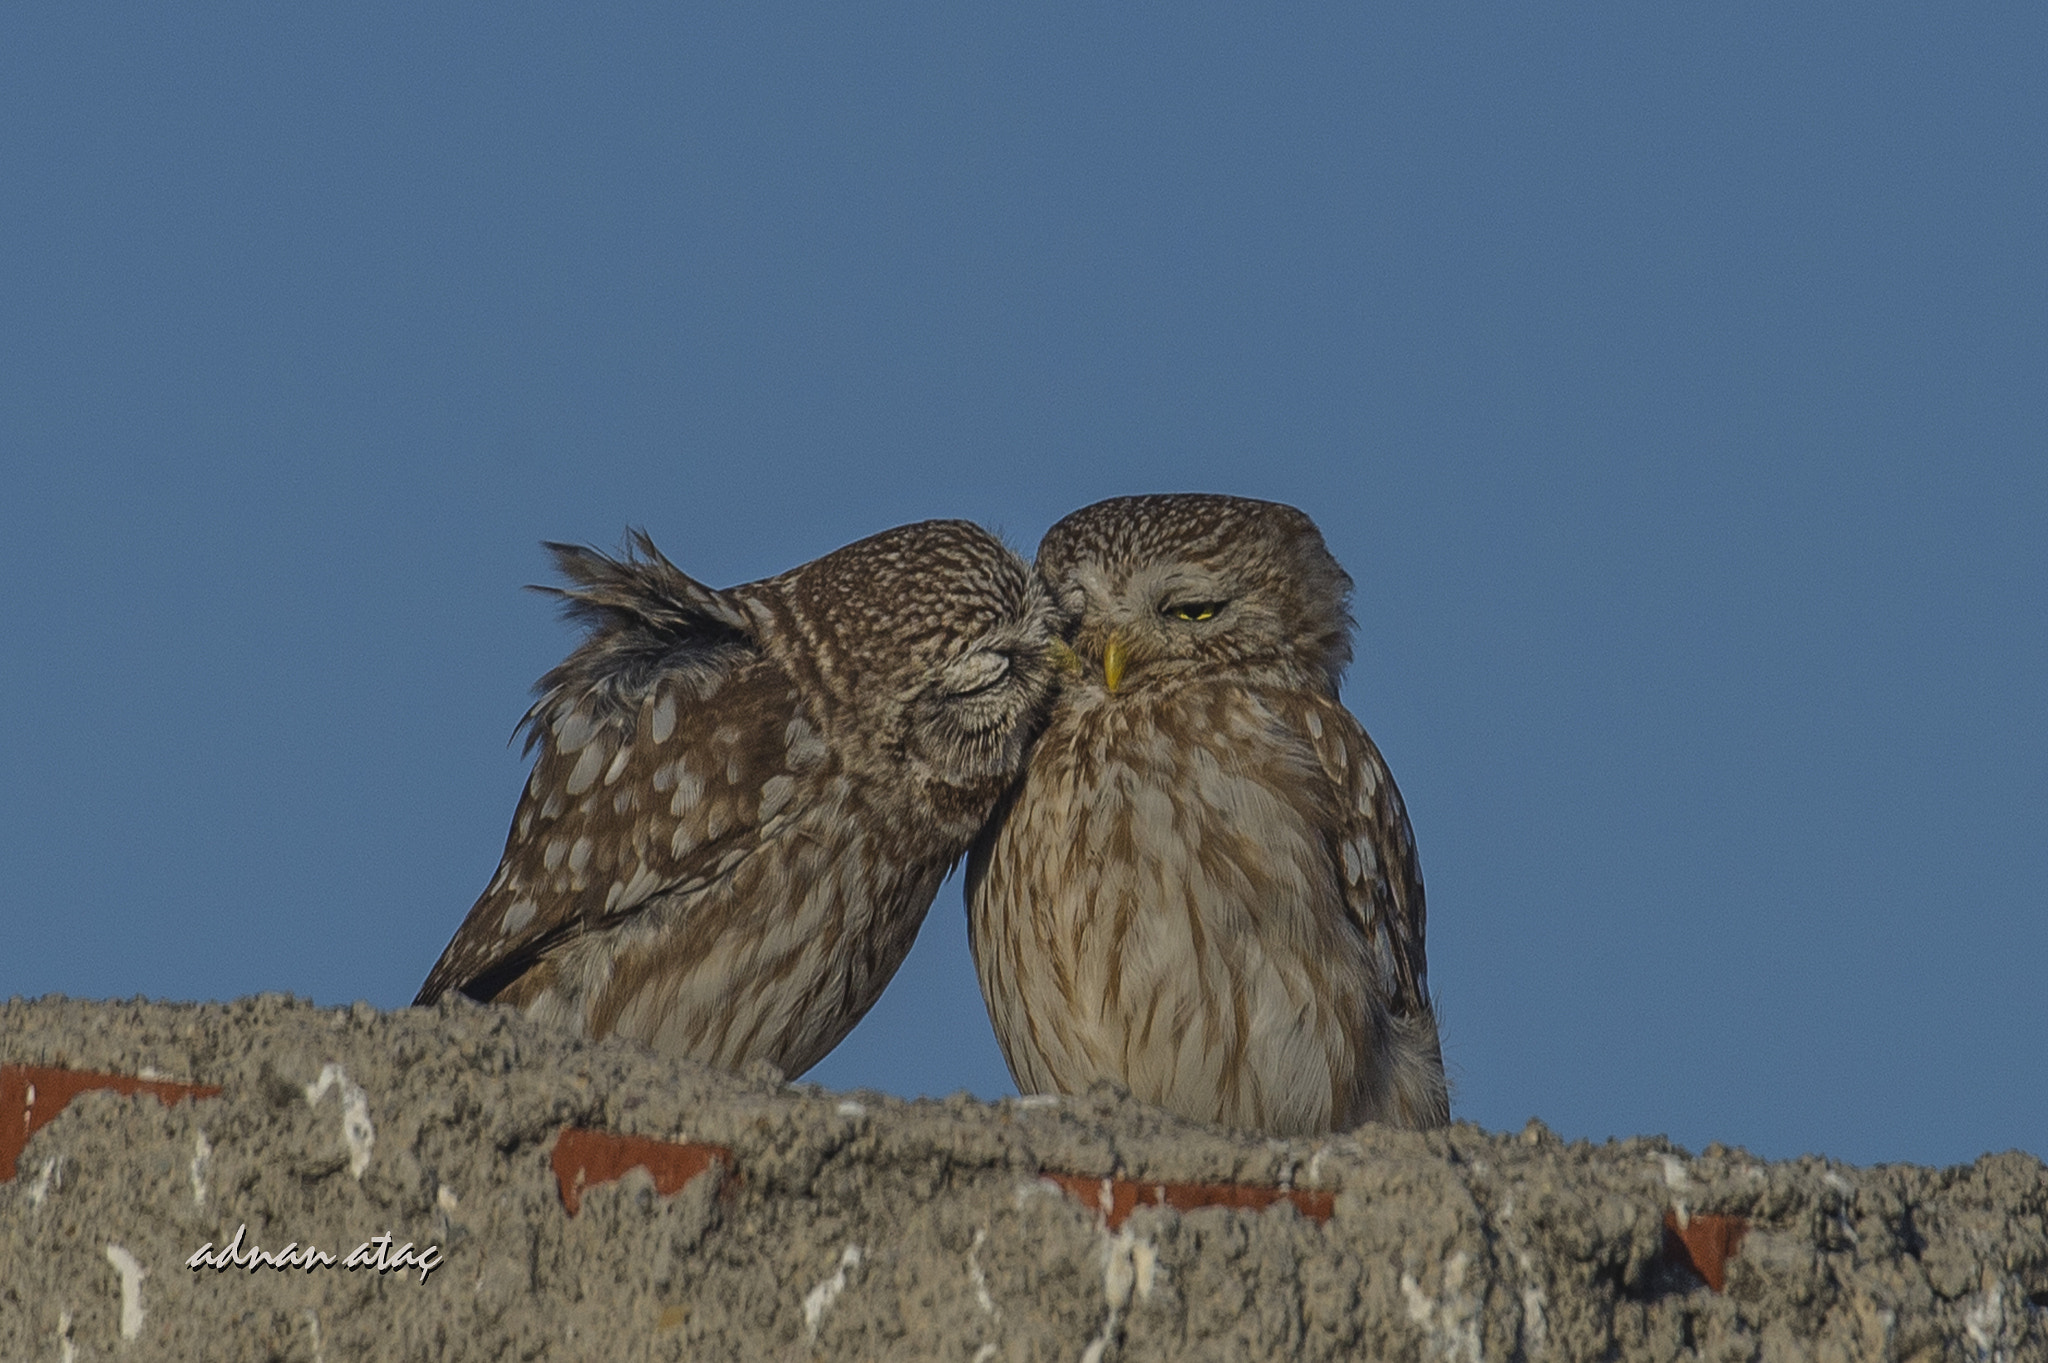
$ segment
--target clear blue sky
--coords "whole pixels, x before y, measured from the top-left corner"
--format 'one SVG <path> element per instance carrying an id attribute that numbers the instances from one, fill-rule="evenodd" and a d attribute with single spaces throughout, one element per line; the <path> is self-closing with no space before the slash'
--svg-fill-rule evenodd
<path id="1" fill-rule="evenodd" d="M 1657 1132 L 1784 1155 L 1946 1162 L 2048 1143 L 2048 22 L 2039 6 L 1430 7 L 1139 5 L 10 7 L 0 23 L 0 994 L 224 998 L 262 990 L 403 1005 L 493 869 L 524 768 L 507 735 L 570 634 L 522 584 L 546 578 L 543 537 L 614 545 L 630 523 L 714 584 L 760 577 L 897 522 L 959 514 L 997 526 L 1025 550 L 1063 513 L 1108 494 L 1185 489 L 1248 493 L 1305 507 L 1358 581 L 1359 655 L 1346 690 L 1409 797 L 1429 888 L 1431 961 L 1460 1114 L 1498 1129 L 1537 1115 L 1571 1137 Z M 910 1094 L 1009 1091 L 968 964 L 957 878 L 883 1005 L 813 1078 Z"/>

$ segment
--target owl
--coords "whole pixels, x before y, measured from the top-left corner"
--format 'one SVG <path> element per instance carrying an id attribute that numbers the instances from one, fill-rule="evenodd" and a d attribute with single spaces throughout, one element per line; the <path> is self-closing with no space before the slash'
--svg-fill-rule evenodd
<path id="1" fill-rule="evenodd" d="M 887 530 L 773 578 L 717 591 L 682 574 L 639 532 L 622 558 L 568 545 L 549 545 L 568 587 L 553 591 L 587 637 L 537 685 L 538 699 L 522 722 L 537 758 L 516 810 L 498 869 L 418 991 L 420 1005 L 453 991 L 507 1005 L 589 1037 L 628 1036 L 663 1052 L 733 1069 L 764 1061 L 795 1077 L 827 1054 L 870 1008 L 907 953 L 936 890 L 1017 773 L 1050 687 L 1053 609 L 1032 570 L 994 536 L 970 523 L 942 519 Z"/>
<path id="2" fill-rule="evenodd" d="M 1350 581 L 1307 516 L 1288 505 L 1192 493 L 1114 498 L 1077 511 L 1052 527 L 1036 562 L 1066 621 L 1068 669 L 1022 775 L 969 855 L 970 943 L 994 1029 L 1021 1092 L 1074 1092 L 1111 1078 L 1144 1100 L 1192 1119 L 1278 1135 L 1305 1135 L 1376 1121 L 1421 1128 L 1448 1121 L 1448 1095 L 1425 968 L 1423 887 L 1408 816 L 1381 754 L 1337 696 L 1351 652 Z"/>

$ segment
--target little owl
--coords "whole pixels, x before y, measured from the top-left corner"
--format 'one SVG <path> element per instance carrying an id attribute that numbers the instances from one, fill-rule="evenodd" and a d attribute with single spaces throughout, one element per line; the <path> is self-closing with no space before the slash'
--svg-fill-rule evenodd
<path id="1" fill-rule="evenodd" d="M 1072 630 L 1068 671 L 1020 779 L 969 856 L 970 940 L 994 1029 L 1021 1092 L 1070 1092 L 1112 1078 L 1144 1100 L 1195 1120 L 1289 1136 L 1349 1128 L 1368 1120 L 1425 1128 L 1448 1121 L 1448 1096 L 1425 969 L 1423 888 L 1408 816 L 1380 753 L 1337 696 L 1350 652 L 1349 581 L 1306 514 L 1283 505 L 1221 495 L 1155 495 L 1110 499 L 1069 515 L 1046 534 L 1036 564 Z"/>
<path id="2" fill-rule="evenodd" d="M 875 535 L 771 579 L 716 591 L 682 574 L 640 533 L 620 560 L 577 546 L 549 545 L 569 587 L 555 590 L 588 637 L 537 685 L 539 698 L 522 723 L 538 752 L 495 875 L 422 985 L 418 1004 L 452 991 L 513 1006 L 589 1037 L 629 1036 L 664 1052 L 734 1069 L 762 1060 L 794 1077 L 821 1059 L 870 1008 L 905 956 L 940 883 L 1018 772 L 1050 683 L 1051 603 L 1028 567 L 992 535 L 965 521 L 926 521 Z"/>

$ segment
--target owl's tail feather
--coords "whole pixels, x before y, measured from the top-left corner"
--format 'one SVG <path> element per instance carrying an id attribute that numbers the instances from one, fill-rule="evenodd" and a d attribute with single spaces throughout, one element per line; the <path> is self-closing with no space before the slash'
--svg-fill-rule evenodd
<path id="1" fill-rule="evenodd" d="M 634 529 L 624 555 L 617 558 L 589 547 L 550 542 L 546 544 L 568 586 L 531 588 L 560 598 L 565 617 L 584 626 L 587 635 L 579 646 L 535 685 L 538 698 L 521 722 L 529 751 L 549 725 L 579 710 L 588 723 L 600 725 L 633 711 L 664 678 L 679 675 L 698 681 L 708 672 L 723 672 L 754 651 L 750 617 L 730 595 L 695 581 L 667 560 L 644 531 Z"/>
<path id="2" fill-rule="evenodd" d="M 1450 1121 L 1449 1092 L 1434 1009 L 1429 1007 L 1417 1014 L 1389 1016 L 1391 1035 L 1389 1086 L 1393 1110 L 1388 1117 L 1394 1124 L 1420 1130 L 1442 1127 Z"/>

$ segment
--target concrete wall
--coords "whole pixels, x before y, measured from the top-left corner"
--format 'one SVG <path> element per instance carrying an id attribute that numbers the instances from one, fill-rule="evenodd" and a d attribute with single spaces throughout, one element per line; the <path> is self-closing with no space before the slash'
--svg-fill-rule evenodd
<path id="1" fill-rule="evenodd" d="M 1763 1162 L 1716 1146 L 1695 1157 L 1654 1138 L 1566 1146 L 1540 1127 L 1499 1135 L 1464 1126 L 1426 1137 L 1371 1129 L 1319 1142 L 1248 1140 L 1174 1122 L 1109 1092 L 1056 1102 L 904 1102 L 665 1063 L 629 1045 L 583 1045 L 459 1000 L 432 1011 L 326 1010 L 270 996 L 216 1006 L 13 1000 L 0 1014 L 0 1179 L 23 1128 L 38 1123 L 0 1187 L 0 1358 L 901 1358 L 1102 1360 L 1160 1358 L 1593 1359 L 2048 1359 L 2048 1168 L 2011 1153 L 1950 1170 Z M 146 1079 L 159 1086 L 125 1095 L 57 1070 Z M 220 1091 L 177 1101 L 179 1080 Z"/>

